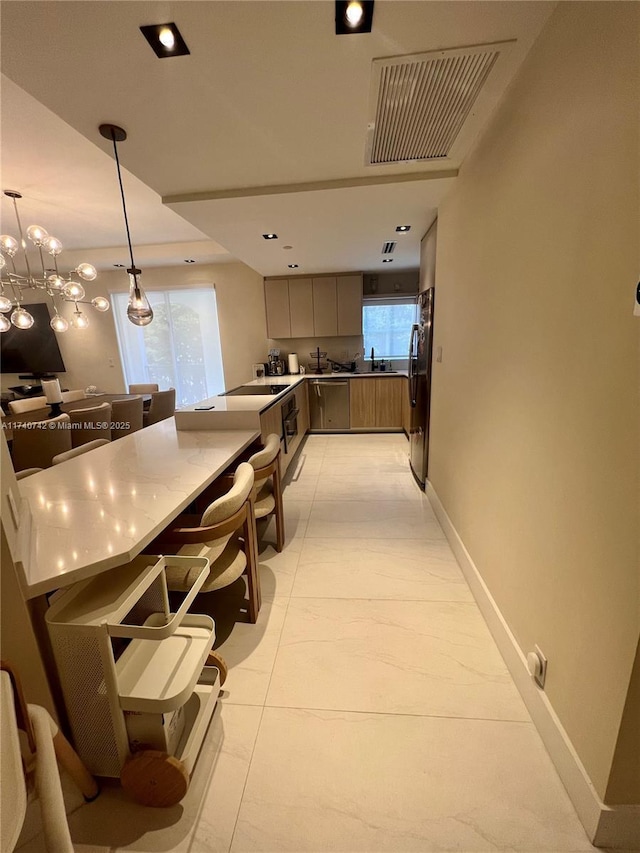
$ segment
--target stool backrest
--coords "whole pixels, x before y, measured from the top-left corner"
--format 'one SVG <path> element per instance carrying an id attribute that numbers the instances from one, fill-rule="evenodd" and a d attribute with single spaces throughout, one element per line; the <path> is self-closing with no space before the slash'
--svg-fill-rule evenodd
<path id="1" fill-rule="evenodd" d="M 234 475 L 233 485 L 230 490 L 212 502 L 203 513 L 201 525 L 205 527 L 223 522 L 235 514 L 250 496 L 254 485 L 254 475 L 253 468 L 247 463 L 240 463 Z"/>
<path id="2" fill-rule="evenodd" d="M 62 402 L 65 403 L 78 401 L 83 400 L 87 398 L 86 392 L 80 388 L 76 390 L 62 391 Z"/>
<path id="3" fill-rule="evenodd" d="M 105 439 L 99 439 L 83 444 L 77 447 L 59 454 L 52 458 L 53 465 L 57 465 L 105 445 L 110 444 L 110 441 Z"/>

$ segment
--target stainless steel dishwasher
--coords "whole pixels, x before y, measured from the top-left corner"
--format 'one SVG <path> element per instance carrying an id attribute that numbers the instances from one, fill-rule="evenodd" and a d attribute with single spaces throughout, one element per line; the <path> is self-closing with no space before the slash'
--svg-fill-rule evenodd
<path id="1" fill-rule="evenodd" d="M 341 431 L 350 429 L 349 396 L 349 381 L 345 379 L 322 379 L 310 379 L 310 386 L 309 390 L 311 430 L 332 431 Z"/>

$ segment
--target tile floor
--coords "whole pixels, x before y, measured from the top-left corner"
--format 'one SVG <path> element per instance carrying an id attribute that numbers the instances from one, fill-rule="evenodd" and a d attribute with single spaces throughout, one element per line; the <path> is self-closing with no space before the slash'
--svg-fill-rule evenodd
<path id="1" fill-rule="evenodd" d="M 344 851 L 527 851 L 561 853 L 595 850 L 589 843 L 487 629 L 426 498 L 415 485 L 408 469 L 406 440 L 401 434 L 308 436 L 285 489 L 287 545 L 280 555 L 267 543 L 261 551 L 262 608 L 257 625 L 248 624 L 242 612 L 243 580 L 207 600 L 217 626 L 217 645 L 231 669 L 186 798 L 179 806 L 164 810 L 145 809 L 129 802 L 116 784 L 109 784 L 95 803 L 81 807 L 69 817 L 73 839 L 78 851 L 233 851 Z M 40 838 L 22 846 L 23 853 L 43 850 Z M 264 532 L 263 543 L 274 541 L 272 525 Z"/>

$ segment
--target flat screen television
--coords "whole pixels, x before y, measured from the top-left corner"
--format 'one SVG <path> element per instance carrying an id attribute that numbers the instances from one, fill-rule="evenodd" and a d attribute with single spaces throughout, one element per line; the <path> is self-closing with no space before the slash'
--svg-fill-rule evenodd
<path id="1" fill-rule="evenodd" d="M 0 347 L 1 373 L 28 374 L 38 377 L 52 373 L 61 373 L 66 371 L 55 333 L 50 326 L 51 316 L 46 302 L 22 306 L 34 317 L 34 324 L 30 329 L 22 330 L 12 326 L 8 331 L 0 334 Z"/>

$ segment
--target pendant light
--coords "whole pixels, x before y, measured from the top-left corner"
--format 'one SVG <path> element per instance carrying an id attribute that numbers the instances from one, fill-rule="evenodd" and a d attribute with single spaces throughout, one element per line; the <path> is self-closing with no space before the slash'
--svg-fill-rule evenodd
<path id="1" fill-rule="evenodd" d="M 135 326 L 146 326 L 153 320 L 153 312 L 139 281 L 141 270 L 137 268 L 134 261 L 125 200 L 117 148 L 117 143 L 126 140 L 127 134 L 123 128 L 112 124 L 101 124 L 98 129 L 103 137 L 112 141 L 116 163 L 126 229 L 131 265 L 127 270 L 129 277 L 129 301 L 127 309 L 127 317 Z"/>

